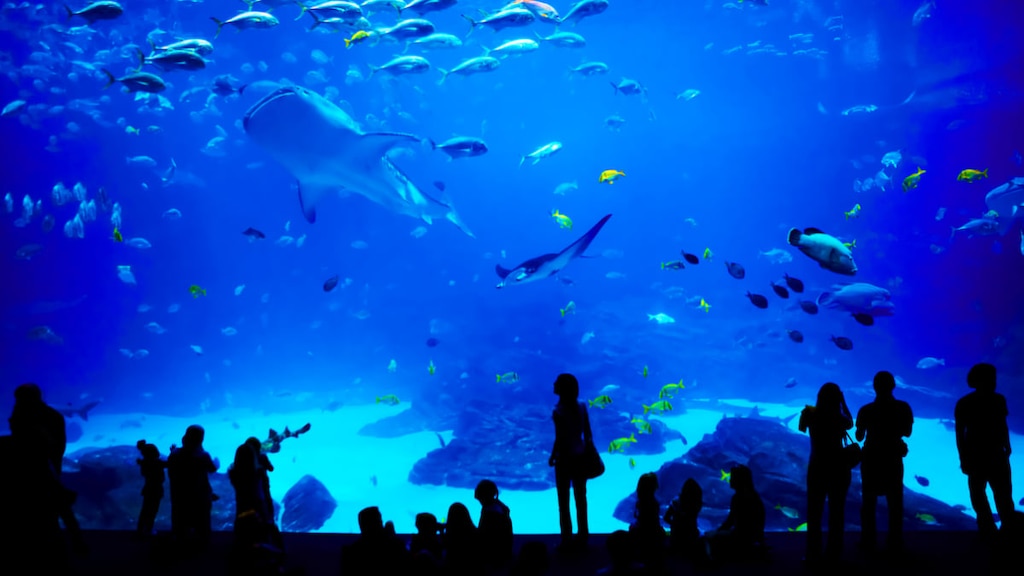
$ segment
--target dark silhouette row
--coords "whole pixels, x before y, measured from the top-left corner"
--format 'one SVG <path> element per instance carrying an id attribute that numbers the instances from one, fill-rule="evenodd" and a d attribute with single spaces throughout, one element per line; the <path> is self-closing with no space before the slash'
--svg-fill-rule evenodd
<path id="1" fill-rule="evenodd" d="M 889 516 L 886 549 L 898 553 L 903 547 L 903 462 L 914 423 L 910 405 L 894 397 L 895 377 L 885 370 L 874 377 L 875 400 L 862 407 L 854 420 L 839 386 L 830 382 L 820 387 L 815 404 L 806 406 L 800 415 L 799 430 L 810 434 L 811 449 L 807 475 L 807 563 L 835 563 L 843 557 L 844 508 L 854 466 L 862 466 L 861 550 L 870 554 L 876 547 L 876 499 L 886 497 Z M 361 538 L 342 552 L 343 574 L 423 574 L 476 575 L 512 567 L 513 573 L 537 573 L 546 563 L 546 549 L 528 545 L 513 565 L 513 529 L 510 509 L 500 499 L 496 483 L 482 479 L 473 494 L 481 506 L 478 526 L 463 503 L 452 504 L 443 523 L 429 512 L 416 515 L 416 534 L 407 548 L 376 507 L 364 508 L 358 516 Z M 666 549 L 704 566 L 741 558 L 767 561 L 770 552 L 764 542 L 765 508 L 748 466 L 736 465 L 727 475 L 734 492 L 727 518 L 720 527 L 701 536 L 697 521 L 703 506 L 701 486 L 691 477 L 663 516 L 672 531 L 668 546 L 657 497 L 658 477 L 650 471 L 638 480 L 635 519 L 629 530 L 611 534 L 607 546 L 614 574 L 664 570 Z M 59 522 L 63 523 L 77 552 L 87 553 L 73 509 L 75 497 L 60 481 L 66 444 L 64 416 L 44 402 L 38 385 L 25 383 L 15 390 L 15 405 L 9 420 L 12 435 L 2 441 L 5 464 L 12 464 L 6 481 L 17 496 L 3 540 L 41 571 L 66 566 Z M 1004 531 L 1020 523 L 1012 501 L 1006 400 L 996 390 L 996 369 L 988 363 L 972 367 L 966 381 L 974 391 L 961 398 L 955 407 L 956 444 L 982 537 L 993 537 L 998 528 L 985 491 L 990 485 Z M 157 446 L 140 440 L 138 465 L 145 481 L 136 535 L 149 538 L 164 494 L 165 469 L 170 483 L 172 536 L 182 550 L 202 552 L 210 540 L 212 503 L 218 499 L 208 479 L 220 466 L 203 448 L 204 429 L 192 424 L 164 462 Z M 594 445 L 586 402 L 579 402 L 579 383 L 572 374 L 560 374 L 553 387 L 559 399 L 552 414 L 556 438 L 548 461 L 555 471 L 561 543 L 557 550 L 567 554 L 588 549 L 587 481 L 604 471 Z M 236 496 L 234 566 L 247 574 L 284 573 L 285 552 L 270 493 L 269 475 L 274 469 L 258 438 L 249 438 L 237 448 L 228 474 Z M 577 534 L 573 539 L 570 488 L 576 504 Z M 822 547 L 825 504 L 829 511 L 828 542 Z M 855 426 L 855 441 L 848 435 Z"/>

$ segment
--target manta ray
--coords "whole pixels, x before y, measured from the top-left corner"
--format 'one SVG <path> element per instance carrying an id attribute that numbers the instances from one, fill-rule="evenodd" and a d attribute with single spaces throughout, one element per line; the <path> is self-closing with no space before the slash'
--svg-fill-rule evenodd
<path id="1" fill-rule="evenodd" d="M 421 144 L 424 139 L 411 134 L 392 132 L 362 132 L 354 120 L 338 106 L 314 92 L 300 86 L 285 86 L 274 91 L 255 103 L 245 114 L 243 124 L 245 132 L 298 180 L 300 206 L 307 221 L 315 222 L 317 204 L 328 194 L 337 193 L 343 196 L 355 193 L 363 196 L 398 213 L 421 219 L 430 224 L 434 218 L 445 218 L 453 223 L 469 236 L 473 235 L 450 205 L 425 194 L 387 157 L 393 148 Z"/>
<path id="2" fill-rule="evenodd" d="M 495 288 L 502 288 L 508 285 L 517 285 L 535 281 L 554 276 L 566 267 L 573 260 L 582 256 L 585 251 L 611 216 L 610 214 L 604 217 L 580 238 L 557 254 L 546 254 L 527 260 L 511 270 L 503 268 L 500 264 L 495 267 L 496 273 L 502 279 Z"/>

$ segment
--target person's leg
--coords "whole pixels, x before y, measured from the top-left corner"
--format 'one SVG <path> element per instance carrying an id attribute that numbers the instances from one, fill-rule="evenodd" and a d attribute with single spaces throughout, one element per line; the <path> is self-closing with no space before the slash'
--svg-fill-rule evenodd
<path id="1" fill-rule="evenodd" d="M 838 560 L 842 558 L 844 545 L 845 511 L 845 503 L 851 481 L 851 472 L 847 470 L 839 470 L 829 489 L 828 496 L 828 510 L 829 516 L 828 539 L 826 555 L 833 560 Z"/>
<path id="2" fill-rule="evenodd" d="M 876 544 L 877 528 L 876 514 L 878 493 L 876 487 L 877 482 L 873 465 L 868 461 L 862 461 L 862 499 L 860 516 L 861 524 L 861 533 L 860 544 L 862 549 L 870 551 L 874 549 Z"/>
<path id="3" fill-rule="evenodd" d="M 564 464 L 556 464 L 555 469 L 556 489 L 561 539 L 563 544 L 568 544 L 571 538 L 572 532 L 572 521 L 570 509 L 569 491 L 571 482 L 571 478 Z"/>
<path id="4" fill-rule="evenodd" d="M 988 476 L 988 480 L 993 494 L 993 498 L 1000 518 L 1001 527 L 1006 527 L 1008 522 L 1013 518 L 1015 509 L 1012 494 L 1012 486 L 1011 469 L 1009 459 L 1005 458 L 998 461 L 994 464 Z"/>
<path id="5" fill-rule="evenodd" d="M 572 481 L 577 517 L 577 531 L 580 544 L 586 545 L 589 537 L 588 510 L 587 499 L 586 477 L 582 474 L 577 473 L 575 478 Z"/>
<path id="6" fill-rule="evenodd" d="M 808 468 L 807 483 L 807 528 L 805 556 L 807 560 L 817 559 L 821 555 L 822 541 L 822 518 L 827 491 L 826 478 L 822 477 L 821 470 L 812 463 Z"/>
<path id="7" fill-rule="evenodd" d="M 978 530 L 983 534 L 987 534 L 994 533 L 997 529 L 986 490 L 989 478 L 987 472 L 975 469 L 968 476 L 968 484 L 971 503 L 976 515 Z"/>
<path id="8" fill-rule="evenodd" d="M 887 547 L 895 551 L 901 550 L 903 546 L 903 538 L 904 488 L 903 484 L 904 470 L 902 458 L 892 463 L 893 474 L 890 478 L 886 493 L 886 497 L 888 508 L 888 536 Z"/>

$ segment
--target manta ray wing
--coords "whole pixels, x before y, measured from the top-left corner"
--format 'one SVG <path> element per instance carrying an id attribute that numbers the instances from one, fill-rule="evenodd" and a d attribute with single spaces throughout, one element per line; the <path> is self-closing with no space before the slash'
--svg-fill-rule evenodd
<path id="1" fill-rule="evenodd" d="M 581 257 L 586 250 L 611 216 L 610 214 L 604 217 L 581 237 L 557 254 L 547 254 L 533 258 L 522 263 L 513 270 L 508 270 L 496 264 L 495 270 L 498 276 L 502 278 L 502 282 L 498 284 L 498 288 L 503 287 L 511 273 L 521 271 L 519 275 L 511 280 L 520 284 L 545 278 L 557 274 L 567 266 L 573 259 Z"/>
<path id="2" fill-rule="evenodd" d="M 343 192 L 359 194 L 396 212 L 430 221 L 431 216 L 444 216 L 471 236 L 451 207 L 426 196 L 387 157 L 388 152 L 397 147 L 418 144 L 423 140 L 412 134 L 389 132 L 362 133 L 353 119 L 342 109 L 314 92 L 294 85 L 279 89 L 260 100 L 247 111 L 243 125 L 250 137 L 280 163 L 298 180 L 300 205 L 307 220 L 314 223 L 316 216 L 316 206 L 326 194 Z"/>

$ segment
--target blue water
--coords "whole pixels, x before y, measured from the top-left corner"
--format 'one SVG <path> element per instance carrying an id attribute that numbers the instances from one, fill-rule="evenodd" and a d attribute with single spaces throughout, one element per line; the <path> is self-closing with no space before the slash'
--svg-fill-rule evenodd
<path id="1" fill-rule="evenodd" d="M 536 52 L 504 61 L 497 71 L 437 83 L 439 72 L 395 78 L 368 72 L 402 51 L 399 44 L 365 42 L 346 50 L 342 40 L 353 32 L 307 33 L 312 20 L 290 4 L 273 10 L 282 22 L 274 29 L 216 32 L 210 16 L 226 19 L 243 7 L 236 1 L 129 2 L 121 19 L 92 24 L 93 35 L 72 34 L 60 4 L 2 9 L 0 101 L 26 100 L 26 108 L 1 119 L 3 189 L 15 202 L 0 226 L 3 386 L 38 381 L 52 404 L 62 407 L 102 400 L 96 412 L 193 416 L 237 406 L 283 415 L 295 409 L 294 393 L 321 403 L 363 404 L 390 393 L 409 403 L 439 394 L 549 405 L 554 375 L 574 371 L 590 398 L 605 384 L 657 388 L 666 382 L 695 381 L 694 395 L 801 406 L 828 380 L 861 390 L 877 369 L 892 370 L 911 388 L 898 391 L 920 417 L 949 418 L 970 364 L 989 360 L 1000 368 L 1000 390 L 1020 402 L 1024 260 L 1019 222 L 1003 237 L 949 238 L 951 229 L 985 213 L 984 193 L 1024 172 L 1019 159 L 1024 121 L 1019 50 L 1020 8 L 938 3 L 930 18 L 911 24 L 920 2 L 773 2 L 769 5 L 613 0 L 608 10 L 573 27 L 588 43 L 581 51 L 544 45 Z M 241 117 L 267 90 L 228 97 L 180 96 L 227 73 L 242 84 L 269 81 L 299 84 L 322 94 L 332 86 L 364 129 L 407 132 L 441 141 L 455 135 L 482 137 L 490 149 L 485 156 L 453 160 L 424 146 L 393 160 L 425 191 L 437 195 L 437 180 L 476 239 L 441 219 L 429 225 L 354 196 L 324 200 L 313 225 L 303 219 L 292 177 L 241 130 Z M 211 39 L 215 47 L 205 70 L 162 72 L 173 111 L 143 112 L 139 102 L 71 61 L 82 60 L 121 76 L 138 66 L 129 43 L 142 47 L 155 27 L 159 44 L 186 37 Z M 807 315 L 769 288 L 785 272 L 806 282 L 806 299 L 851 280 L 889 289 L 896 314 L 866 328 L 837 310 Z M 499 9 L 501 2 L 459 2 L 458 7 L 425 16 L 440 30 L 465 38 L 461 49 L 418 52 L 444 70 L 507 40 L 554 33 L 551 24 L 472 33 L 460 14 Z M 566 247 L 606 214 L 613 215 L 588 252 L 565 270 L 573 285 L 554 279 L 496 290 L 495 263 L 507 267 Z M 78 205 L 53 206 L 49 193 L 56 183 L 84 185 L 93 199 L 101 188 L 122 207 L 123 238 L 145 237 L 153 247 L 141 250 L 113 241 L 109 212 L 100 212 L 79 240 L 61 233 Z M 855 246 L 856 278 L 829 273 L 785 242 L 791 228 L 817 227 Z M 884 153 L 899 150 L 903 156 L 888 190 L 853 191 L 853 182 L 875 176 Z M 521 156 L 554 139 L 565 145 L 556 156 L 517 168 Z M 605 76 L 567 78 L 567 69 L 584 61 L 604 61 L 611 69 Z M 661 263 L 680 259 L 680 248 L 701 256 L 708 247 L 714 256 L 684 270 L 662 270 Z M 608 85 L 625 77 L 642 83 L 647 97 L 619 95 Z M 17 227 L 23 196 L 41 201 L 42 212 Z M 919 166 L 927 169 L 918 188 L 903 194 L 898 185 Z M 963 168 L 988 169 L 988 179 L 968 184 L 955 178 Z M 222 156 L 202 152 L 220 126 L 226 135 Z M 512 371 L 526 394 L 512 394 L 494 375 Z M 744 297 L 747 290 L 768 296 L 770 308 L 759 311 Z M 575 221 L 572 230 L 561 229 L 548 213 L 557 208 Z M 737 281 L 725 272 L 726 261 L 745 265 L 747 278 Z M 793 261 L 775 265 L 760 252 L 778 248 Z M 627 173 L 612 186 L 597 182 L 607 168 Z M 923 357 L 942 358 L 946 365 L 927 371 L 915 367 Z M 130 265 L 137 285 L 120 282 L 116 267 Z M 393 13 L 370 16 L 373 28 L 394 24 Z M 154 168 L 125 163 L 139 154 L 156 160 Z M 574 180 L 579 189 L 556 197 L 555 186 Z M 276 245 L 284 235 L 305 239 L 302 247 Z M 840 351 L 831 336 L 850 337 L 855 348 Z M 29 260 L 15 256 L 19 247 L 42 246 Z M 849 107 L 870 104 L 874 113 L 841 115 Z M 627 120 L 618 132 L 604 125 L 611 114 Z M 268 238 L 251 242 L 241 232 L 252 226 Z M 173 158 L 177 170 L 170 186 L 160 183 Z M 343 284 L 326 294 L 321 285 L 336 274 Z M 571 300 L 577 311 L 563 322 L 558 311 Z M 647 318 L 660 312 L 676 320 L 661 326 Z M 688 102 L 675 95 L 691 87 L 701 92 Z M 53 231 L 41 229 L 42 214 L 55 216 Z M 146 358 L 127 358 L 120 350 L 148 350 Z M 802 345 L 788 340 L 786 329 L 804 333 Z M 311 60 L 315 49 L 333 59 L 324 65 Z M 833 16 L 842 16 L 841 30 L 824 27 Z M 856 203 L 863 208 L 858 219 L 843 218 Z M 319 70 L 327 82 L 310 82 L 306 73 Z M 162 217 L 172 207 L 182 212 L 180 221 Z M 166 334 L 147 331 L 148 322 L 159 322 Z M 388 378 L 391 359 L 402 377 Z M 789 36 L 814 34 L 806 45 Z M 193 298 L 191 284 L 207 291 Z"/>

